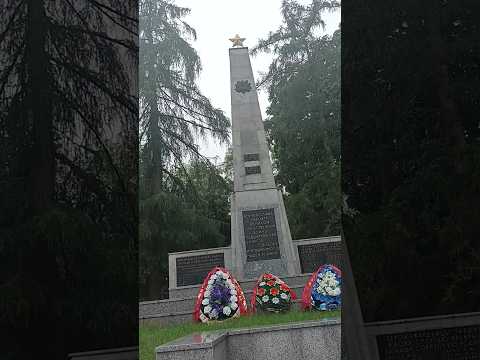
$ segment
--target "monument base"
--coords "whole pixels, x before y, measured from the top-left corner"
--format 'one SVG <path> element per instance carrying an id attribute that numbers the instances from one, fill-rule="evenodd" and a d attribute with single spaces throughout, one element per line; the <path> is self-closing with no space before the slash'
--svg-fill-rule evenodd
<path id="1" fill-rule="evenodd" d="M 341 355 L 341 327 L 339 318 L 330 320 L 311 321 L 304 323 L 296 323 L 258 328 L 198 333 L 174 341 L 156 348 L 156 360 L 190 360 L 205 359 L 203 360 L 235 360 L 242 359 L 246 360 L 265 359 L 285 359 L 308 360 L 312 359 L 325 360 L 339 360 Z"/>
<path id="2" fill-rule="evenodd" d="M 266 272 L 273 273 L 279 276 L 301 274 L 298 254 L 292 241 L 281 192 L 274 188 L 270 189 L 255 190 L 236 192 L 231 196 L 232 238 L 232 269 L 240 279 L 255 278 Z"/>
<path id="3" fill-rule="evenodd" d="M 305 285 L 306 281 L 298 285 L 296 278 L 314 272 L 319 266 L 327 263 L 337 265 L 341 270 L 343 266 L 343 256 L 340 236 L 290 240 L 289 252 L 293 253 L 289 260 L 281 259 L 266 260 L 264 265 L 260 262 L 247 262 L 245 267 L 241 256 L 239 246 L 234 246 L 236 240 L 232 240 L 233 246 L 169 253 L 169 298 L 183 298 L 197 295 L 200 284 L 211 269 L 216 266 L 226 267 L 237 278 L 245 292 L 252 290 L 258 277 L 264 272 L 269 272 L 281 277 L 291 286 L 300 285 Z M 274 270 L 289 269 L 292 271 L 280 272 Z"/>
<path id="4" fill-rule="evenodd" d="M 249 300 L 257 280 L 257 276 L 250 278 L 242 278 L 233 268 L 232 247 L 221 247 L 208 249 L 171 253 L 169 255 L 169 299 L 139 302 L 139 318 L 142 323 L 154 323 L 162 325 L 183 323 L 192 321 L 192 313 L 200 285 L 207 274 L 214 266 L 221 265 L 229 269 L 239 282 L 247 298 Z M 297 274 L 281 276 L 283 280 L 300 296 L 312 272 L 316 270 L 319 266 L 327 263 L 336 265 L 342 270 L 343 266 L 343 257 L 340 236 L 292 240 L 294 255 L 300 260 L 297 264 L 300 270 Z"/>

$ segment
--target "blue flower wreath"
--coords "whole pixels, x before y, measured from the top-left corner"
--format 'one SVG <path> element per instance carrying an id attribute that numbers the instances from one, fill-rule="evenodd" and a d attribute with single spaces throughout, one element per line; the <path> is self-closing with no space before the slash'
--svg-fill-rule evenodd
<path id="1" fill-rule="evenodd" d="M 341 306 L 341 293 L 342 279 L 340 270 L 332 265 L 324 265 L 318 270 L 316 278 L 311 289 L 311 306 L 316 309 L 322 311 L 339 309 Z M 332 278 L 338 284 L 333 288 L 331 288 L 330 294 L 326 293 L 324 287 L 322 286 L 323 282 L 326 278 Z"/>

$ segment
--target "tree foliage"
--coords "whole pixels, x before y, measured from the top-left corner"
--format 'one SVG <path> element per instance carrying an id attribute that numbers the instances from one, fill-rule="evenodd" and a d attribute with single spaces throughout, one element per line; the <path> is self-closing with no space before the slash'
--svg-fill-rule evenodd
<path id="1" fill-rule="evenodd" d="M 477 5 L 464 9 L 460 3 L 407 1 L 400 4 L 393 1 L 387 1 L 372 9 L 360 3 L 345 13 L 350 25 L 344 34 L 348 45 L 342 55 L 343 71 L 342 98 L 344 102 L 342 141 L 342 187 L 347 196 L 348 206 L 356 211 L 354 216 L 343 216 L 343 226 L 365 320 L 369 321 L 476 311 L 480 310 L 480 282 L 478 227 L 480 190 L 478 185 L 480 172 L 478 112 L 480 104 L 477 80 L 480 74 L 478 64 L 480 49 L 474 39 L 480 35 L 475 17 L 480 10 Z M 358 22 L 352 18 L 361 16 L 373 21 Z"/>
<path id="2" fill-rule="evenodd" d="M 195 187 L 194 191 L 186 192 L 181 188 L 160 192 L 140 202 L 140 236 L 142 243 L 140 250 L 140 295 L 142 299 L 155 299 L 168 297 L 168 253 L 172 252 L 226 246 L 230 240 L 230 224 L 229 203 L 228 199 L 231 192 L 231 184 L 222 177 L 208 165 L 201 161 L 186 164 L 186 172 L 179 171 L 178 178 L 189 176 L 191 186 Z M 152 277 L 158 279 L 158 283 L 152 283 Z M 151 276 L 158 273 L 158 277 Z"/>
<path id="3" fill-rule="evenodd" d="M 142 167 L 142 179 L 145 192 L 154 193 L 161 189 L 165 177 L 174 177 L 173 168 L 182 166 L 188 156 L 193 158 L 201 157 L 195 144 L 196 136 L 204 136 L 208 133 L 222 141 L 228 141 L 229 122 L 221 110 L 214 108 L 206 97 L 201 94 L 195 82 L 201 68 L 200 59 L 188 41 L 196 38 L 196 32 L 182 18 L 188 14 L 190 10 L 176 6 L 171 1 L 145 0 L 140 2 L 140 126 L 140 140 Z"/>
<path id="4" fill-rule="evenodd" d="M 129 69 L 137 64 L 136 28 L 137 22 L 132 1 L 122 2 L 103 0 L 69 1 L 16 0 L 0 2 L 4 20 L 0 28 L 0 203 L 2 214 L 0 221 L 0 294 L 1 320 L 11 330 L 1 335 L 14 349 L 3 354 L 8 358 L 31 358 L 37 356 L 63 359 L 70 352 L 135 343 L 136 309 L 130 306 L 135 300 L 136 282 L 136 179 L 137 165 L 136 148 L 138 103 L 133 79 L 129 76 Z M 45 331 L 45 324 L 55 324 L 53 332 Z"/>
<path id="5" fill-rule="evenodd" d="M 277 183 L 286 189 L 285 202 L 293 237 L 298 238 L 340 234 L 340 208 L 341 204 L 340 187 L 340 30 L 336 31 L 332 36 L 320 35 L 324 25 L 321 15 L 322 11 L 333 10 L 340 6 L 334 1 L 313 1 L 308 5 L 302 5 L 294 1 L 282 1 L 283 24 L 276 32 L 272 32 L 252 50 L 253 54 L 263 51 L 272 51 L 275 56 L 269 70 L 260 81 L 258 85 L 267 87 L 271 104 L 267 111 L 268 117 L 265 123 L 266 131 L 272 154 Z"/>
<path id="6" fill-rule="evenodd" d="M 189 13 L 189 9 L 176 6 L 172 1 L 152 0 L 141 0 L 140 5 L 140 209 L 140 278 L 142 299 L 154 299 L 167 296 L 168 284 L 168 252 L 224 245 L 229 238 L 228 199 L 229 188 L 227 182 L 219 175 L 219 171 L 198 150 L 197 140 L 208 135 L 222 142 L 228 142 L 229 122 L 221 110 L 215 108 L 199 90 L 196 83 L 201 67 L 200 59 L 189 41 L 196 38 L 196 32 L 182 19 Z"/>

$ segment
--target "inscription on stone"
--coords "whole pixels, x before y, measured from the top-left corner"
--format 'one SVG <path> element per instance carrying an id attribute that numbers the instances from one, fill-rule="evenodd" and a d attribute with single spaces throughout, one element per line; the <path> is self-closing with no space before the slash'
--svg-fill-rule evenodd
<path id="1" fill-rule="evenodd" d="M 216 253 L 212 254 L 209 254 L 176 258 L 177 286 L 184 286 L 201 284 L 205 277 L 212 268 L 216 266 L 224 267 L 225 266 L 223 253 Z"/>
<path id="2" fill-rule="evenodd" d="M 247 262 L 257 261 L 261 260 L 278 259 L 281 257 L 280 252 L 276 226 L 274 208 L 266 209 L 242 211 L 245 240 L 247 258 Z"/>
<path id="3" fill-rule="evenodd" d="M 258 161 L 259 159 L 259 154 L 257 153 L 253 154 L 245 154 L 244 156 L 244 160 L 245 162 L 250 161 Z"/>
<path id="4" fill-rule="evenodd" d="M 333 241 L 333 242 L 298 245 L 298 251 L 302 273 L 311 273 L 317 270 L 320 265 L 327 264 L 332 264 L 342 269 L 342 250 L 340 241 Z"/>
<path id="5" fill-rule="evenodd" d="M 469 326 L 449 328 L 426 330 L 411 332 L 381 335 L 377 335 L 377 343 L 379 354 L 381 360 L 404 360 L 437 359 L 460 360 L 480 360 L 480 325 Z"/>
<path id="6" fill-rule="evenodd" d="M 261 169 L 260 166 L 252 166 L 250 167 L 245 167 L 246 173 L 246 175 L 261 173 Z"/>

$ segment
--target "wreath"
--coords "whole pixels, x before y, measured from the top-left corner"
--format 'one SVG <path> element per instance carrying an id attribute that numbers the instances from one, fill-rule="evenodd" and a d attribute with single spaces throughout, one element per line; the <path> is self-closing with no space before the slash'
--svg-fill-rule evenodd
<path id="1" fill-rule="evenodd" d="M 342 278 L 341 271 L 334 265 L 327 264 L 319 267 L 317 271 L 312 274 L 303 291 L 302 298 L 302 306 L 304 310 L 313 309 L 321 311 L 334 310 L 341 308 L 341 292 Z"/>
<path id="2" fill-rule="evenodd" d="M 253 292 L 251 299 L 251 303 L 252 311 L 256 311 L 257 307 L 263 311 L 278 312 L 285 312 L 291 309 L 292 300 L 296 300 L 296 294 L 287 284 L 278 277 L 269 273 L 265 273 L 259 277 Z"/>
<path id="3" fill-rule="evenodd" d="M 247 306 L 244 294 L 238 282 L 226 269 L 219 267 L 215 267 L 209 272 L 202 285 L 198 294 L 193 316 L 195 321 L 200 321 L 206 323 L 210 321 L 221 321 L 236 317 L 247 312 Z"/>

